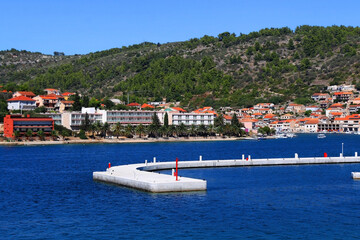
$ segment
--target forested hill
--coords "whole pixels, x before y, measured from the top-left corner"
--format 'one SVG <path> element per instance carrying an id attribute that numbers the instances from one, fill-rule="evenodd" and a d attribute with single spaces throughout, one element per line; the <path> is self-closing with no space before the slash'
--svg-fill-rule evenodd
<path id="1" fill-rule="evenodd" d="M 199 106 L 203 105 L 220 106 L 248 106 L 261 101 L 281 102 L 292 100 L 299 102 L 307 102 L 312 93 L 323 89 L 330 84 L 350 83 L 360 85 L 360 28 L 340 26 L 323 27 L 311 26 L 300 26 L 293 31 L 287 27 L 276 29 L 265 29 L 247 34 L 221 33 L 217 37 L 207 36 L 191 39 L 187 41 L 163 44 L 145 43 L 82 55 L 64 56 L 53 56 L 14 50 L 0 52 L 0 84 L 11 90 L 32 90 L 39 93 L 43 88 L 55 87 L 65 91 L 75 91 L 97 97 L 111 97 L 129 93 L 133 100 L 144 101 L 148 99 L 157 100 L 165 98 L 169 101 L 181 101 L 183 106 Z"/>

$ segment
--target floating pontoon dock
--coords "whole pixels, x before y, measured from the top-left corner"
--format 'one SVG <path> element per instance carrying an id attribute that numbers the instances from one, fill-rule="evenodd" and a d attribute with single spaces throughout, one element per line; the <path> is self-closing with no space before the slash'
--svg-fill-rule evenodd
<path id="1" fill-rule="evenodd" d="M 154 172 L 155 171 L 174 169 L 176 168 L 176 162 L 157 162 L 154 157 L 154 161 L 150 163 L 146 162 L 141 164 L 134 164 L 110 167 L 105 172 L 93 172 L 93 179 L 96 180 L 111 183 L 155 193 L 166 192 L 202 191 L 206 191 L 207 185 L 206 180 L 196 179 L 183 177 L 179 177 L 177 182 L 175 176 L 171 175 Z M 328 164 L 337 164 L 360 163 L 360 159 L 356 151 L 355 156 L 349 156 L 345 157 L 340 154 L 340 157 L 313 157 L 299 158 L 297 153 L 294 158 L 280 158 L 258 159 L 252 159 L 249 155 L 246 159 L 243 154 L 241 159 L 223 160 L 204 160 L 203 162 L 201 155 L 199 160 L 193 161 L 181 161 L 177 164 L 179 169 L 194 168 L 236 167 L 267 166 L 290 165 Z"/>

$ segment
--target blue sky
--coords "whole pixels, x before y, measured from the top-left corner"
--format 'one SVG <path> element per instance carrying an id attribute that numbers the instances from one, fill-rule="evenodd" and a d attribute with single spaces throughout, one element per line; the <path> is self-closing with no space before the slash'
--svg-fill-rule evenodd
<path id="1" fill-rule="evenodd" d="M 201 37 L 205 34 L 215 36 L 222 32 L 247 33 L 265 28 L 287 26 L 293 29 L 301 24 L 327 26 L 335 25 L 358 26 L 360 21 L 360 1 L 305 0 L 301 1 L 279 0 L 239 1 L 233 0 L 180 0 L 176 1 L 154 0 L 132 0 L 126 1 L 104 0 L 100 1 L 84 0 L 0 0 L 0 50 L 15 48 L 21 50 L 37 51 L 48 54 L 58 51 L 65 52 L 65 54 L 82 54 L 135 44 L 146 41 L 160 43 L 183 41 L 196 37 Z"/>

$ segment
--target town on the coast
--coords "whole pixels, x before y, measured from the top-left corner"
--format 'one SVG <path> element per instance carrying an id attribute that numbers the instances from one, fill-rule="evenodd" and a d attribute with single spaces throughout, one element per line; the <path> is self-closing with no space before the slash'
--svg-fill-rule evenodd
<path id="1" fill-rule="evenodd" d="M 43 95 L 37 95 L 30 91 L 9 91 L 0 85 L 1 93 L 6 100 L 9 113 L 3 119 L 0 129 L 3 142 L 45 140 L 97 139 L 108 138 L 119 139 L 178 138 L 201 137 L 205 138 L 218 137 L 244 137 L 261 138 L 269 136 L 281 137 L 292 137 L 294 133 L 328 133 L 332 132 L 358 134 L 360 130 L 360 96 L 354 85 L 332 85 L 322 92 L 315 93 L 311 96 L 313 103 L 306 105 L 289 102 L 285 104 L 260 103 L 248 108 L 241 108 L 223 107 L 216 109 L 207 106 L 191 111 L 181 107 L 179 102 L 167 102 L 165 101 L 140 103 L 134 102 L 123 102 L 119 98 L 107 99 L 95 99 L 79 95 L 73 92 L 62 92 L 58 89 L 46 88 Z"/>

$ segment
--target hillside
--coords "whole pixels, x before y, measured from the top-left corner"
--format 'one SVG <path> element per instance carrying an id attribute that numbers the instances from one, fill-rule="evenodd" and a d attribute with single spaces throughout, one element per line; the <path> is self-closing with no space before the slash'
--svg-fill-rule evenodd
<path id="1" fill-rule="evenodd" d="M 306 103 L 312 93 L 323 89 L 330 84 L 348 83 L 360 85 L 359 77 L 360 63 L 359 47 L 360 41 L 360 28 L 354 27 L 334 26 L 330 27 L 300 26 L 294 31 L 288 28 L 272 29 L 265 29 L 247 34 L 236 35 L 232 33 L 224 32 L 215 37 L 205 36 L 199 39 L 194 38 L 188 41 L 164 44 L 144 43 L 127 47 L 117 48 L 83 55 L 69 56 L 53 56 L 14 50 L 0 52 L 0 83 L 10 90 L 27 89 L 38 92 L 47 87 L 59 88 L 64 91 L 75 91 L 97 97 L 118 96 L 129 93 L 133 100 L 143 101 L 147 99 L 158 100 L 165 98 L 169 101 L 181 101 L 182 105 L 192 107 L 204 105 L 221 106 L 249 106 L 260 101 L 282 102 L 293 100 Z"/>

